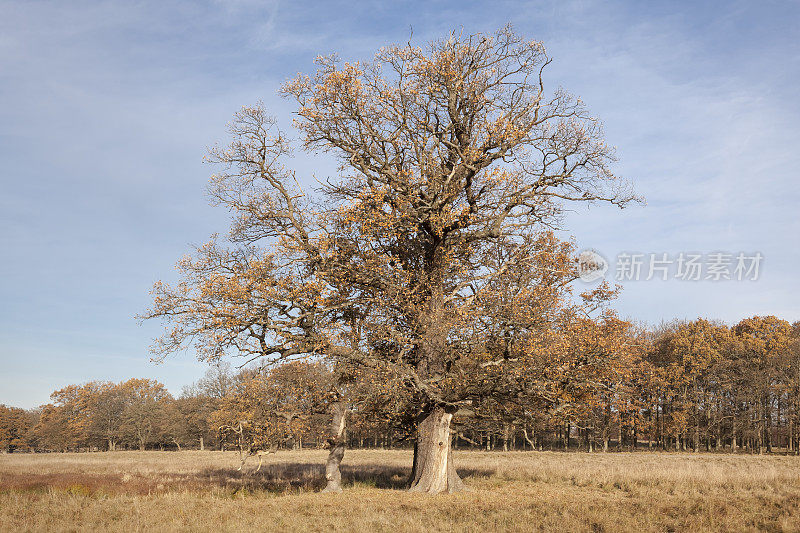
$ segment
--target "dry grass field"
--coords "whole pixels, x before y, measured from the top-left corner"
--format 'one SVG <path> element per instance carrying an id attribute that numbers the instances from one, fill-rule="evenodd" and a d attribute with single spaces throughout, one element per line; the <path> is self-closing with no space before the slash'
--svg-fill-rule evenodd
<path id="1" fill-rule="evenodd" d="M 315 493 L 323 484 L 324 451 L 283 452 L 270 456 L 261 471 L 254 474 L 255 462 L 248 463 L 244 473 L 237 472 L 238 456 L 233 452 L 127 452 L 78 454 L 0 455 L 0 531 L 440 531 L 800 531 L 800 461 L 799 457 L 653 453 L 586 454 L 582 453 L 522 452 L 497 453 L 456 452 L 456 463 L 470 491 L 454 495 L 426 496 L 402 491 L 409 469 L 410 451 L 348 451 L 342 468 L 347 487 L 342 495 Z"/>

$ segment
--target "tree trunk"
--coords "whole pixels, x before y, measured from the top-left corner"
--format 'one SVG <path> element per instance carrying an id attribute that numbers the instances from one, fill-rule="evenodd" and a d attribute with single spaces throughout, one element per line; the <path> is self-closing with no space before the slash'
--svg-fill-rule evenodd
<path id="1" fill-rule="evenodd" d="M 204 451 L 204 440 L 202 436 L 199 439 L 200 447 L 200 451 Z"/>
<path id="2" fill-rule="evenodd" d="M 768 395 L 765 401 L 764 412 L 764 437 L 766 448 L 767 453 L 772 453 L 772 419 L 770 411 L 771 407 Z"/>
<path id="3" fill-rule="evenodd" d="M 536 450 L 535 442 L 533 439 L 535 438 L 535 434 L 532 432 L 534 431 L 532 428 L 531 437 L 532 438 L 529 438 L 527 430 L 524 426 L 522 430 L 524 438 L 528 443 L 531 447 L 532 450 Z"/>
<path id="4" fill-rule="evenodd" d="M 347 406 L 345 402 L 337 402 L 333 404 L 333 415 L 330 434 L 327 443 L 330 449 L 326 464 L 326 475 L 327 485 L 323 492 L 342 492 L 340 465 L 344 455 L 346 447 L 345 431 Z"/>
<path id="5" fill-rule="evenodd" d="M 418 433 L 414 451 L 414 462 L 412 471 L 410 491 L 436 494 L 444 492 L 451 493 L 463 490 L 464 486 L 453 465 L 451 445 L 452 438 L 450 430 L 450 425 L 454 411 L 440 407 L 436 407 L 422 416 L 418 424 Z"/>

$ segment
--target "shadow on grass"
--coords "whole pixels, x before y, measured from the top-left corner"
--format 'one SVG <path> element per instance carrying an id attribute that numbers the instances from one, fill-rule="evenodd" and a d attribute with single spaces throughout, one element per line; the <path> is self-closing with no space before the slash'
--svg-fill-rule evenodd
<path id="1" fill-rule="evenodd" d="M 255 472 L 255 465 L 248 465 L 241 471 L 231 468 L 210 468 L 194 473 L 151 472 L 146 474 L 136 473 L 114 473 L 92 474 L 79 472 L 42 474 L 31 473 L 3 475 L 0 479 L 0 492 L 13 491 L 44 493 L 53 492 L 85 496 L 120 494 L 156 494 L 170 492 L 205 492 L 210 490 L 222 496 L 234 496 L 267 492 L 277 494 L 320 491 L 325 487 L 325 466 L 319 463 L 277 462 L 264 464 L 259 472 Z M 381 489 L 400 490 L 407 488 L 411 468 L 379 464 L 365 464 L 351 465 L 343 464 L 341 468 L 344 487 L 365 486 Z M 459 469 L 458 473 L 463 478 L 491 476 L 495 471 L 486 469 Z"/>
<path id="2" fill-rule="evenodd" d="M 263 465 L 260 471 L 255 472 L 255 467 L 241 472 L 234 469 L 207 469 L 199 475 L 218 487 L 226 489 L 241 489 L 279 493 L 303 491 L 318 491 L 326 487 L 324 464 L 312 463 L 296 463 L 276 463 Z M 401 490 L 408 487 L 411 468 L 374 464 L 346 465 L 341 465 L 342 483 L 345 488 L 358 485 L 386 489 Z M 458 473 L 462 478 L 477 477 L 487 477 L 493 474 L 494 470 L 480 469 L 459 469 Z"/>

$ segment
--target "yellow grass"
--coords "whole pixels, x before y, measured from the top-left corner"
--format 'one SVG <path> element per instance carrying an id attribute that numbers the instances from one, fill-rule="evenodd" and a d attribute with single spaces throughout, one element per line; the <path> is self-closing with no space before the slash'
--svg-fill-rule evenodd
<path id="1" fill-rule="evenodd" d="M 129 452 L 76 454 L 0 455 L 0 531 L 420 531 L 692 531 L 800 531 L 800 457 L 656 453 L 585 454 L 577 453 L 521 452 L 498 453 L 456 452 L 456 463 L 471 492 L 431 497 L 402 491 L 412 455 L 404 451 L 348 451 L 343 466 L 346 488 L 344 494 L 320 494 L 325 451 L 277 452 L 256 475 L 252 461 L 241 474 L 236 452 Z"/>

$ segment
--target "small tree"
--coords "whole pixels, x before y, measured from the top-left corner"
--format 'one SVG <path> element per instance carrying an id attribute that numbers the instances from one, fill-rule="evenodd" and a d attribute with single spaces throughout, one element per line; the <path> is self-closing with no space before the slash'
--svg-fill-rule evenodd
<path id="1" fill-rule="evenodd" d="M 331 374 L 324 365 L 295 361 L 270 370 L 251 369 L 242 371 L 235 385 L 221 401 L 217 410 L 212 414 L 211 419 L 218 428 L 234 428 L 237 440 L 241 437 L 243 446 L 253 446 L 266 450 L 292 441 L 296 448 L 301 445 L 304 437 L 309 438 L 320 433 L 320 416 L 326 411 L 326 399 L 331 383 Z"/>
<path id="2" fill-rule="evenodd" d="M 36 414 L 30 411 L 14 407 L 10 407 L 0 404 L 0 450 L 7 452 L 12 452 L 19 448 L 30 448 L 32 443 L 31 432 L 36 422 Z"/>
<path id="3" fill-rule="evenodd" d="M 163 413 L 162 429 L 165 440 L 172 442 L 180 450 L 183 444 L 193 443 L 198 445 L 200 449 L 204 449 L 206 442 L 210 443 L 216 432 L 210 431 L 210 419 L 214 406 L 208 397 L 185 392 L 180 397 L 168 403 Z"/>
<path id="4" fill-rule="evenodd" d="M 119 384 L 119 388 L 125 400 L 125 408 L 122 414 L 122 423 L 121 430 L 123 435 L 131 442 L 135 443 L 140 450 L 144 450 L 154 437 L 160 433 L 164 417 L 165 408 L 172 398 L 164 385 L 154 380 L 134 378 Z"/>
<path id="5" fill-rule="evenodd" d="M 609 168 L 614 152 L 604 141 L 600 123 L 586 112 L 581 101 L 562 90 L 546 91 L 543 72 L 550 61 L 541 42 L 524 40 L 505 27 L 493 35 L 452 35 L 423 49 L 410 44 L 381 49 L 372 64 L 342 63 L 334 56 L 319 58 L 316 75 L 298 77 L 285 85 L 282 94 L 298 102 L 297 122 L 304 150 L 329 152 L 340 162 L 339 177 L 322 184 L 315 199 L 303 190 L 284 162 L 291 152 L 290 142 L 261 107 L 244 108 L 231 124 L 232 143 L 212 150 L 210 160 L 221 167 L 212 180 L 212 196 L 235 214 L 228 247 L 214 241 L 180 263 L 183 279 L 177 287 L 156 284 L 154 306 L 144 317 L 160 317 L 174 324 L 154 349 L 163 355 L 193 342 L 204 357 L 217 358 L 229 352 L 281 361 L 321 355 L 346 364 L 388 372 L 393 379 L 386 395 L 402 393 L 417 436 L 411 490 L 434 493 L 457 491 L 463 486 L 452 464 L 450 423 L 457 410 L 504 391 L 477 386 L 488 371 L 506 376 L 525 359 L 492 353 L 482 335 L 495 310 L 488 305 L 497 284 L 513 267 L 556 265 L 553 276 L 539 276 L 551 284 L 568 283 L 575 275 L 554 262 L 537 262 L 536 234 L 557 223 L 562 203 L 604 201 L 623 206 L 635 198 Z M 534 343 L 533 326 L 555 321 L 566 301 L 557 298 L 557 307 L 529 316 L 519 354 L 534 354 L 545 348 Z M 491 382 L 503 387 L 508 380 L 492 378 Z"/>
<path id="6" fill-rule="evenodd" d="M 792 327 L 790 323 L 774 316 L 756 316 L 741 321 L 732 328 L 733 337 L 738 344 L 741 371 L 749 386 L 749 396 L 746 400 L 750 406 L 755 422 L 755 435 L 759 452 L 762 453 L 765 447 L 768 452 L 772 452 L 772 417 L 773 405 L 781 376 L 781 365 L 791 345 Z"/>
<path id="7" fill-rule="evenodd" d="M 123 393 L 119 385 L 112 383 L 100 383 L 92 396 L 90 403 L 90 423 L 91 433 L 95 436 L 106 441 L 108 451 L 114 451 L 121 436 L 121 430 L 123 422 L 123 415 L 126 405 Z"/>
<path id="8" fill-rule="evenodd" d="M 92 407 L 100 391 L 105 384 L 98 382 L 90 382 L 80 385 L 70 385 L 53 392 L 50 397 L 54 404 L 44 405 L 35 432 L 41 443 L 47 448 L 64 450 L 86 446 L 90 446 L 94 441 L 92 431 Z"/>

